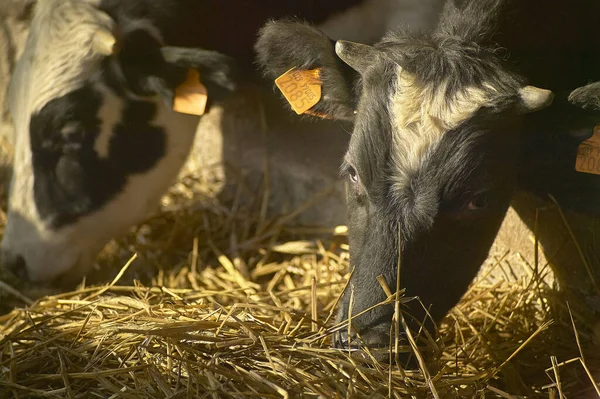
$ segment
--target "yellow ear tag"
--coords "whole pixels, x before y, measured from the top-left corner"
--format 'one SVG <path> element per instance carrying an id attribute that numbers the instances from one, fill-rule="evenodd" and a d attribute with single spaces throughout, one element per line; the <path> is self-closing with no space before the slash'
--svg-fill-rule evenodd
<path id="1" fill-rule="evenodd" d="M 200 77 L 198 71 L 194 69 L 189 69 L 186 80 L 176 88 L 176 91 L 173 106 L 173 110 L 180 113 L 202 116 L 205 112 L 208 98 L 206 88 L 200 81 Z"/>
<path id="2" fill-rule="evenodd" d="M 586 173 L 600 175 L 600 125 L 595 126 L 593 135 L 579 145 L 576 160 L 576 171 Z"/>
<path id="3" fill-rule="evenodd" d="M 322 82 L 320 78 L 320 69 L 306 70 L 298 70 L 294 67 L 275 80 L 275 83 L 291 106 L 294 111 L 299 115 L 305 113 L 320 101 L 321 97 L 321 88 Z"/>

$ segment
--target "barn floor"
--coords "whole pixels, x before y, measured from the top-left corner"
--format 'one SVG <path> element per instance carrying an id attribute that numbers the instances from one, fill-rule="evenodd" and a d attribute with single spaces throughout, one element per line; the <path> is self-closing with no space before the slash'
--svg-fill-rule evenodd
<path id="1" fill-rule="evenodd" d="M 201 182 L 188 176 L 176 185 L 164 201 L 162 211 L 105 250 L 98 264 L 103 268 L 72 292 L 31 299 L 43 293 L 17 286 L 7 275 L 0 279 L 0 398 L 58 397 L 63 398 L 115 398 L 370 397 L 511 398 L 522 397 L 575 398 L 598 397 L 591 380 L 599 369 L 597 352 L 592 349 L 593 334 L 572 323 L 568 308 L 552 285 L 552 273 L 542 264 L 529 263 L 508 249 L 495 246 L 488 262 L 460 304 L 448 315 L 436 339 L 426 338 L 417 351 L 424 360 L 407 369 L 392 361 L 392 366 L 375 362 L 369 355 L 330 349 L 329 336 L 337 328 L 330 319 L 339 294 L 345 285 L 348 259 L 345 231 L 298 225 L 296 215 L 305 209 L 320 206 L 317 197 L 278 219 L 265 216 L 264 190 L 260 190 L 254 205 L 224 205 L 197 189 Z M 415 353 L 407 342 L 400 342 L 400 351 Z"/>

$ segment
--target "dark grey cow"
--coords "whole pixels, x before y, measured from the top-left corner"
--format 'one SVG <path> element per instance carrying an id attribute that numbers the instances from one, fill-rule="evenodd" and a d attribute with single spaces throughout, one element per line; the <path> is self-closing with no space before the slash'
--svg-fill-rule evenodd
<path id="1" fill-rule="evenodd" d="M 590 135 L 595 122 L 593 112 L 583 111 L 568 101 L 570 92 L 600 77 L 600 33 L 594 18 L 600 14 L 600 2 L 552 0 L 448 0 L 436 30 L 415 35 L 393 30 L 374 46 L 342 41 L 335 43 L 308 24 L 287 21 L 271 22 L 264 27 L 255 48 L 268 77 L 275 78 L 292 67 L 303 69 L 321 68 L 323 98 L 311 111 L 354 120 L 354 130 L 342 169 L 349 186 L 348 195 L 351 262 L 354 272 L 340 307 L 338 321 L 348 318 L 351 296 L 354 316 L 386 298 L 376 278 L 381 274 L 393 290 L 397 283 L 397 264 L 401 264 L 400 281 L 408 296 L 418 296 L 436 323 L 460 300 L 486 256 L 516 190 L 546 201 L 551 194 L 566 210 L 598 215 L 600 196 L 599 176 L 575 172 L 575 158 L 582 131 Z M 394 307 L 385 305 L 356 318 L 352 324 L 367 344 L 387 346 Z M 598 108 L 598 88 L 593 85 L 573 92 L 570 101 Z M 409 310 L 419 321 L 425 320 L 425 311 L 414 303 Z M 348 337 L 341 333 L 339 344 L 348 345 Z"/>

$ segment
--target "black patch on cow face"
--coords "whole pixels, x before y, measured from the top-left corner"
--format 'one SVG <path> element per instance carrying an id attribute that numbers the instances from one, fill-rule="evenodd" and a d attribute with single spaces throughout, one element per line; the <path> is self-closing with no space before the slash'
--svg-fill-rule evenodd
<path id="1" fill-rule="evenodd" d="M 42 219 L 50 221 L 52 227 L 57 229 L 99 209 L 113 199 L 126 185 L 129 176 L 149 171 L 165 154 L 167 137 L 162 129 L 151 124 L 157 110 L 153 103 L 138 101 L 126 101 L 121 121 L 115 128 L 109 144 L 108 158 L 100 158 L 93 147 L 100 132 L 101 122 L 97 115 L 104 100 L 99 93 L 88 86 L 51 101 L 39 112 L 31 117 L 30 134 L 34 180 L 34 196 L 36 205 Z"/>

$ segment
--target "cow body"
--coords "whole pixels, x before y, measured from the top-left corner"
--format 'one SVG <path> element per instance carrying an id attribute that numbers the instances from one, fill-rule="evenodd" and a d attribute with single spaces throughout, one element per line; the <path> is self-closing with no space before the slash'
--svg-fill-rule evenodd
<path id="1" fill-rule="evenodd" d="M 339 321 L 370 308 L 386 298 L 376 278 L 383 275 L 389 287 L 396 287 L 398 276 L 407 296 L 417 296 L 437 323 L 459 300 L 486 257 L 515 192 L 520 191 L 548 204 L 550 194 L 568 212 L 598 213 L 600 178 L 574 171 L 577 144 L 591 134 L 594 123 L 594 85 L 582 91 L 579 105 L 574 99 L 574 90 L 600 78 L 600 33 L 594 28 L 593 17 L 600 12 L 600 3 L 581 0 L 573 1 L 449 0 L 435 30 L 416 34 L 393 30 L 374 46 L 338 41 L 336 45 L 327 45 L 327 37 L 309 25 L 295 22 L 277 22 L 266 25 L 255 48 L 269 77 L 276 77 L 288 68 L 310 69 L 321 68 L 323 99 L 313 110 L 336 117 L 354 119 L 354 130 L 342 169 L 348 181 L 348 195 L 351 261 L 354 271 L 338 315 Z M 387 345 L 393 306 L 381 306 L 354 319 L 352 324 L 366 344 Z M 533 229 L 530 206 L 519 201 L 515 205 Z M 425 320 L 425 310 L 418 304 L 409 308 L 419 323 Z M 350 338 L 340 333 L 338 344 L 347 345 Z M 355 81 L 358 95 L 355 100 L 351 92 Z M 311 48 L 320 50 L 306 56 Z M 587 111 L 580 104 L 589 104 Z"/>
<path id="2" fill-rule="evenodd" d="M 2 244 L 3 263 L 18 274 L 35 282 L 50 282 L 60 276 L 62 281 L 74 280 L 89 269 L 95 256 L 108 240 L 124 232 L 151 212 L 187 159 L 199 117 L 175 112 L 171 109 L 175 88 L 184 81 L 188 70 L 196 69 L 208 90 L 209 106 L 224 97 L 235 88 L 234 61 L 244 79 L 252 79 L 252 44 L 258 27 L 268 19 L 294 16 L 316 23 L 327 22 L 326 29 L 339 32 L 345 21 L 365 9 L 371 15 L 362 22 L 374 28 L 362 38 L 375 37 L 384 26 L 376 20 L 392 10 L 390 0 L 345 0 L 326 2 L 273 1 L 259 4 L 242 0 L 231 2 L 182 0 L 177 1 L 53 0 L 37 3 L 23 55 L 16 66 L 10 87 L 9 104 L 15 127 L 14 139 L 15 157 L 9 200 L 8 220 Z"/>

